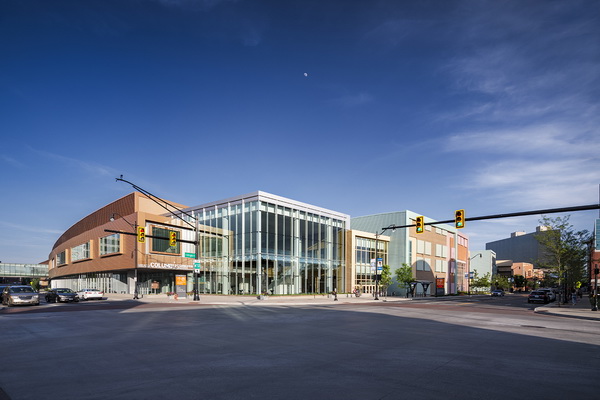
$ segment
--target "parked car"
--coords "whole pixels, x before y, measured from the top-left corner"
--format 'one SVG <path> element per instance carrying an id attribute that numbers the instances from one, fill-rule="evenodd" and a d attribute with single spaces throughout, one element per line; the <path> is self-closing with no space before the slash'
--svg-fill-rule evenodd
<path id="1" fill-rule="evenodd" d="M 96 289 L 83 289 L 77 292 L 77 293 L 80 299 L 80 300 L 99 299 L 99 300 L 103 299 L 103 292 Z"/>
<path id="2" fill-rule="evenodd" d="M 539 291 L 543 291 L 547 293 L 549 302 L 552 302 L 556 300 L 556 294 L 552 289 L 548 288 L 543 288 L 545 289 L 538 289 Z"/>
<path id="3" fill-rule="evenodd" d="M 67 288 L 55 288 L 51 289 L 46 293 L 45 298 L 48 303 L 55 302 L 53 303 L 60 302 L 79 302 L 79 295 L 72 290 Z"/>
<path id="4" fill-rule="evenodd" d="M 549 298 L 547 292 L 539 290 L 535 290 L 530 293 L 528 297 L 528 303 L 539 302 L 546 304 L 549 302 Z"/>
<path id="5" fill-rule="evenodd" d="M 504 296 L 505 294 L 504 290 L 498 289 L 500 290 L 496 290 L 492 291 L 491 296 Z"/>
<path id="6" fill-rule="evenodd" d="M 31 286 L 23 285 L 12 285 L 4 288 L 2 292 L 2 304 L 7 306 L 22 305 L 39 305 L 39 295 Z"/>

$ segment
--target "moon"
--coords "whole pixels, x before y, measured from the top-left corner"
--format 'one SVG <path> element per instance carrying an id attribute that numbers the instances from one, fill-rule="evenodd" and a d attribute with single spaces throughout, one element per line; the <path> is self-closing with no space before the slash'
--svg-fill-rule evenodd
<path id="1" fill-rule="evenodd" d="M 308 75 L 308 73 L 305 72 L 304 75 L 306 78 Z"/>

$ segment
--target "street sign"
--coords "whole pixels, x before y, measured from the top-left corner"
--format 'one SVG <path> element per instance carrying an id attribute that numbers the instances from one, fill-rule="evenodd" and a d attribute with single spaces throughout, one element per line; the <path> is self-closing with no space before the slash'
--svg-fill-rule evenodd
<path id="1" fill-rule="evenodd" d="M 183 255 L 187 258 L 196 258 L 196 254 L 194 253 L 186 253 Z"/>
<path id="2" fill-rule="evenodd" d="M 194 260 L 194 272 L 199 272 L 201 268 L 201 265 L 200 260 L 196 260 L 198 259 Z"/>

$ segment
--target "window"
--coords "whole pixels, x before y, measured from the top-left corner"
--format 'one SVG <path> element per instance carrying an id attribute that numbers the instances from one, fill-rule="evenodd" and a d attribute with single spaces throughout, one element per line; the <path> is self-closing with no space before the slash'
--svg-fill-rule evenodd
<path id="1" fill-rule="evenodd" d="M 83 244 L 76 246 L 71 249 L 71 261 L 74 262 L 90 258 L 90 243 L 88 242 Z"/>
<path id="2" fill-rule="evenodd" d="M 440 244 L 436 244 L 436 249 L 435 256 L 437 257 L 441 257 L 446 258 L 447 256 L 447 246 Z"/>
<path id="3" fill-rule="evenodd" d="M 116 233 L 115 234 L 100 238 L 100 256 L 112 254 L 120 252 L 120 235 Z"/>
<path id="4" fill-rule="evenodd" d="M 417 240 L 417 253 L 422 254 L 424 254 L 425 250 L 425 242 L 421 240 Z"/>
<path id="5" fill-rule="evenodd" d="M 430 242 L 425 242 L 425 250 L 424 254 L 429 255 L 431 255 L 432 251 L 432 243 Z"/>
<path id="6" fill-rule="evenodd" d="M 424 270 L 424 260 L 421 258 L 417 258 L 416 263 L 416 269 L 417 271 L 421 271 Z"/>
<path id="7" fill-rule="evenodd" d="M 169 241 L 169 235 L 172 230 L 167 228 L 163 228 L 154 226 L 152 228 L 152 235 L 157 237 L 164 238 L 164 239 L 153 238 L 152 243 L 152 251 L 155 252 L 173 254 L 180 254 L 180 243 L 178 240 L 174 246 L 170 246 Z M 176 238 L 179 239 L 180 237 L 180 231 L 174 231 L 176 234 Z"/>
<path id="8" fill-rule="evenodd" d="M 66 250 L 59 253 L 57 254 L 56 259 L 56 265 L 58 266 L 65 265 L 66 263 Z"/>

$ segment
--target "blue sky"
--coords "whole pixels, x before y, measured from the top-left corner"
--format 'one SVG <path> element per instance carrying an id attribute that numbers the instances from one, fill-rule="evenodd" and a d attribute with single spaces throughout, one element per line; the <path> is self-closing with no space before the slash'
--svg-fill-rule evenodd
<path id="1" fill-rule="evenodd" d="M 58 236 L 81 218 L 133 190 L 115 179 L 120 175 L 157 195 L 190 206 L 260 190 L 357 216 L 408 209 L 435 219 L 451 219 L 455 209 L 465 208 L 467 217 L 598 203 L 600 178 L 600 3 L 596 1 L 498 1 L 472 0 L 392 1 L 128 0 L 84 1 L 4 0 L 0 2 L 0 166 L 2 173 L 0 262 L 38 263 L 46 259 Z M 468 223 L 463 232 L 471 237 L 471 250 L 485 249 L 485 242 L 502 239 L 519 230 L 533 232 L 539 218 L 535 216 Z M 573 212 L 571 221 L 577 229 L 591 229 L 599 211 Z"/>

